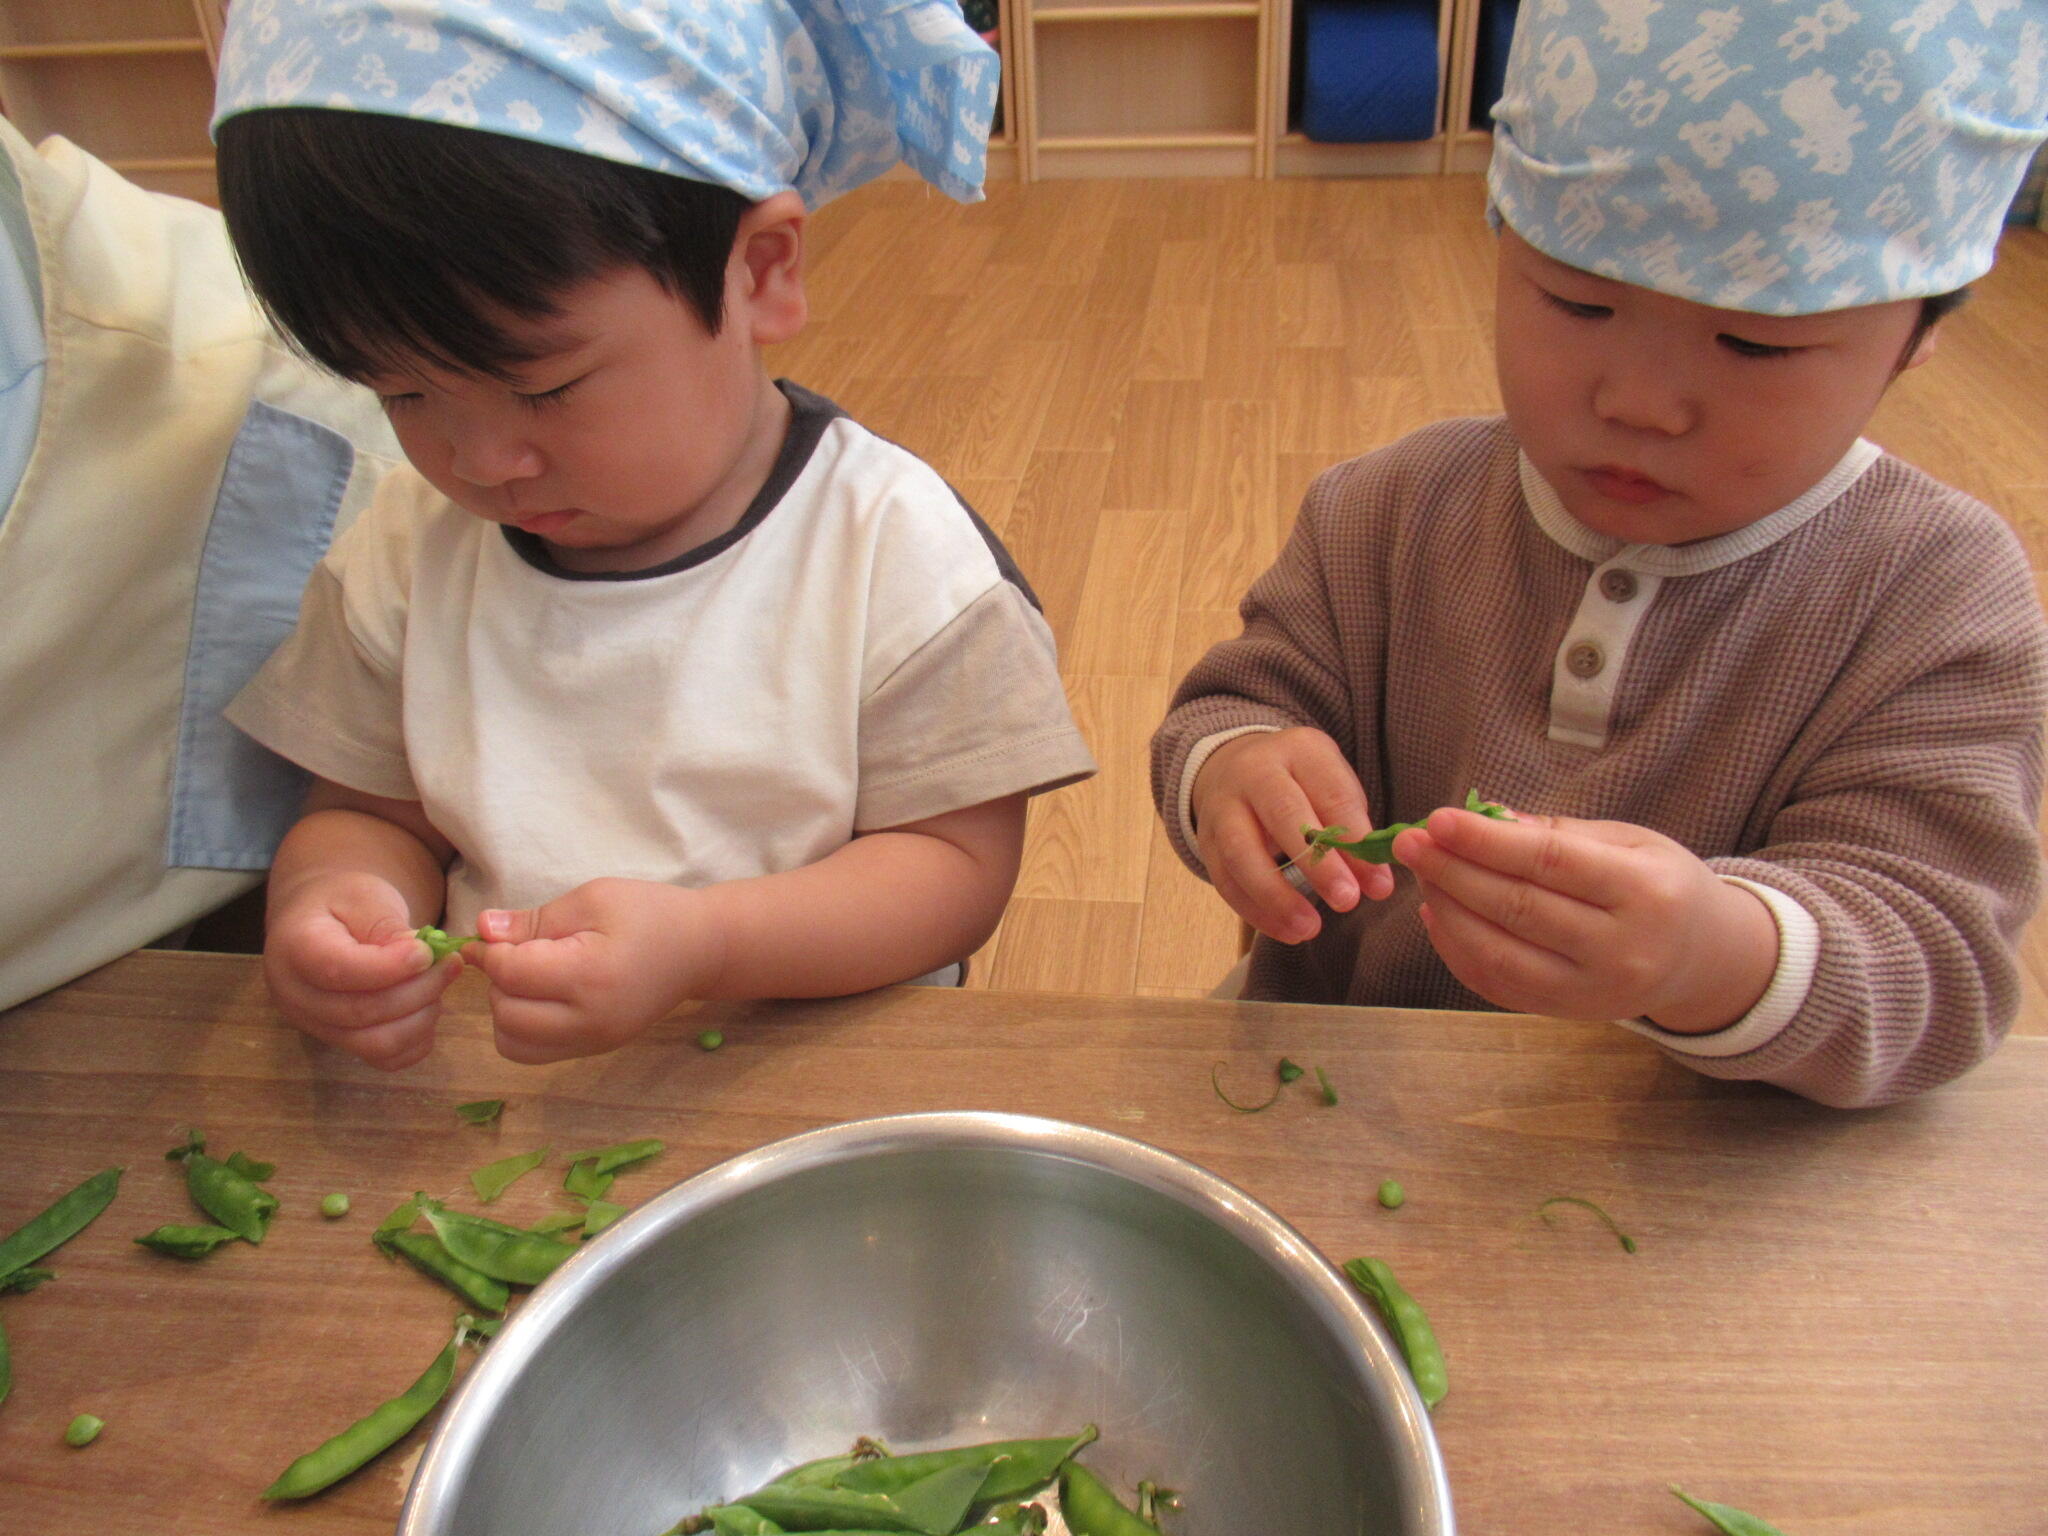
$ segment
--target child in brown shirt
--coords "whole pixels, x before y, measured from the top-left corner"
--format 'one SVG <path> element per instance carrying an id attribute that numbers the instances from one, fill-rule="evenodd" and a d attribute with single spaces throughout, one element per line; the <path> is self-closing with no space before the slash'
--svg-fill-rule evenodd
<path id="1" fill-rule="evenodd" d="M 1773 34 L 1719 39 L 1721 70 L 1688 76 L 1678 64 L 1695 13 L 1669 7 L 1642 48 L 1526 7 L 1501 105 L 1491 188 L 1501 230 L 1496 340 L 1506 419 L 1443 423 L 1329 472 L 1312 488 L 1289 546 L 1244 601 L 1245 633 L 1213 649 L 1185 680 L 1154 743 L 1154 795 L 1176 846 L 1258 930 L 1247 995 L 1277 999 L 1516 1010 L 1623 1021 L 1703 1073 L 1773 1081 L 1833 1104 L 1882 1103 L 1943 1082 L 1989 1054 L 2018 1007 L 2016 936 L 2035 904 L 2048 642 L 2023 554 L 1996 515 L 1859 438 L 1890 379 L 1926 359 L 1957 288 L 1989 268 L 2000 218 L 2048 110 L 2039 87 L 1948 112 L 1954 50 L 1893 48 L 1886 73 L 1841 83 L 1885 39 L 1830 35 L 1812 52 Z M 1337 854 L 1283 873 L 1309 826 L 1422 819 L 1392 845 L 1411 880 Z M 2008 57 L 2012 19 L 1950 16 L 1958 47 Z M 1649 90 L 1613 86 L 1661 70 L 1687 103 L 1642 122 Z M 1945 166 L 1909 155 L 1916 120 L 1943 123 Z M 1818 115 L 1815 69 L 1854 94 L 1853 108 Z M 1513 822 L 1452 810 L 1473 789 L 1514 809 Z M 1939 215 L 1944 244 L 1916 243 Z"/>

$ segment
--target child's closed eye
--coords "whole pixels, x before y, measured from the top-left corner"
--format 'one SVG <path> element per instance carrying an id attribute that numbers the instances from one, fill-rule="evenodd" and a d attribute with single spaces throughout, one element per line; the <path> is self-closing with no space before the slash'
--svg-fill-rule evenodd
<path id="1" fill-rule="evenodd" d="M 549 390 L 530 393 L 515 393 L 515 397 L 529 409 L 537 411 L 562 403 L 581 380 L 577 378 Z"/>
<path id="2" fill-rule="evenodd" d="M 1549 303 L 1566 314 L 1580 319 L 1599 319 L 1611 316 L 1614 310 L 1608 306 L 1572 301 L 1546 289 L 1538 289 Z"/>
<path id="3" fill-rule="evenodd" d="M 1790 356 L 1804 349 L 1799 347 L 1774 345 L 1756 342 L 1727 333 L 1720 333 L 1716 339 L 1725 348 L 1742 357 L 1758 359 L 1779 358 Z"/>

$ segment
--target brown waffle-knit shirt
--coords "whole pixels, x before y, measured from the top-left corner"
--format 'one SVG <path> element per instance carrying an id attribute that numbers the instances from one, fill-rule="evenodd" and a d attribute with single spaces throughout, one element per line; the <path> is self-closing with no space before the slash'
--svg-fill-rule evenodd
<path id="1" fill-rule="evenodd" d="M 1816 490 L 1804 520 L 1779 516 L 1720 541 L 1723 563 L 1694 570 L 1701 546 L 1623 546 L 1572 523 L 1551 500 L 1540 522 L 1504 419 L 1444 421 L 1326 473 L 1311 488 L 1288 546 L 1242 602 L 1243 634 L 1212 649 L 1183 682 L 1153 743 L 1154 798 L 1180 856 L 1202 873 L 1185 819 L 1186 768 L 1218 733 L 1309 724 L 1332 735 L 1359 773 L 1376 823 L 1416 819 L 1471 788 L 1516 808 L 1649 826 L 1808 915 L 1810 979 L 1786 1023 L 1752 1049 L 1716 1055 L 1715 1038 L 1654 1034 L 1679 1061 L 1711 1075 L 1771 1081 L 1833 1105 L 1875 1104 L 1908 1096 L 1964 1072 L 1996 1047 L 2018 1008 L 2017 934 L 2039 899 L 2043 717 L 2048 708 L 2048 638 L 2025 559 L 2012 533 L 1990 509 L 1875 449 Z M 1246 995 L 1261 999 L 1484 1009 L 1437 958 L 1415 913 L 1414 881 L 1402 878 L 1393 899 L 1326 916 L 1320 936 L 1298 947 L 1257 940 Z M 1645 605 L 1619 647 L 1608 635 L 1604 707 L 1589 724 L 1565 657 L 1602 604 L 1602 579 Z"/>

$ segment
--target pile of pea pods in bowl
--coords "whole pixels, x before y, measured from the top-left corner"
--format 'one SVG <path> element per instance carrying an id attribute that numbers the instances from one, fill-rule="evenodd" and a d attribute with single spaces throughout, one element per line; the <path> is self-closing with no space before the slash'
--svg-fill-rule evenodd
<path id="1" fill-rule="evenodd" d="M 897 1452 L 1099 1430 L 1080 1459 L 1125 1499 L 1145 1480 L 1177 1489 L 1179 1509 L 1161 1519 L 1168 1536 L 1450 1536 L 1455 1529 L 1440 1457 L 1421 1401 L 1376 1317 L 1340 1274 L 1294 1230 L 1233 1186 L 1177 1157 L 1124 1137 L 1040 1118 L 964 1112 L 899 1116 L 840 1125 L 764 1145 L 673 1187 L 615 1226 L 531 1295 L 467 1376 L 425 1450 L 401 1515 L 400 1536 L 661 1536 L 684 1518 L 869 1437 Z M 1045 1496 L 1050 1536 L 1064 1531 L 1056 1497 Z"/>

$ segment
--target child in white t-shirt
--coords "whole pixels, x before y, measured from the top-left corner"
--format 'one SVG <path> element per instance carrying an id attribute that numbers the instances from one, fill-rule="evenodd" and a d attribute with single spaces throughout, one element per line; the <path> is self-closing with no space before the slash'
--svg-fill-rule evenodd
<path id="1" fill-rule="evenodd" d="M 615 1048 L 687 998 L 832 995 L 925 976 L 962 959 L 991 932 L 1016 878 L 1026 797 L 1093 771 L 1058 684 L 1049 629 L 1002 546 L 932 470 L 804 390 L 769 378 L 759 349 L 795 336 L 806 320 L 801 261 L 807 208 L 904 158 L 957 197 L 976 194 L 995 65 L 944 0 L 864 21 L 805 4 L 725 5 L 719 28 L 613 14 L 607 6 L 425 8 L 401 49 L 349 17 L 377 6 L 284 4 L 230 25 L 217 126 L 223 207 L 252 286 L 285 330 L 321 362 L 379 392 L 409 460 L 314 574 L 295 633 L 230 709 L 235 723 L 318 777 L 271 873 L 265 971 L 280 1007 L 302 1029 L 388 1068 L 421 1060 L 456 963 L 437 966 L 413 931 L 425 923 L 479 936 L 500 1051 L 533 1063 Z"/>

